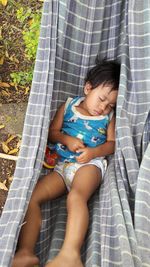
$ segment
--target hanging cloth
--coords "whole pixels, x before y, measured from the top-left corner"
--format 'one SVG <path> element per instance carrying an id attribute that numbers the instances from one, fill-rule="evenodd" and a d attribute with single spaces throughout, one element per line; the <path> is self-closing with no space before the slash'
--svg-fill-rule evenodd
<path id="1" fill-rule="evenodd" d="M 42 171 L 42 163 L 47 140 L 49 123 L 59 105 L 69 97 L 83 94 L 84 78 L 89 68 L 94 66 L 97 53 L 100 59 L 118 59 L 121 63 L 121 70 L 119 94 L 117 103 L 116 122 L 116 151 L 115 156 L 110 157 L 108 169 L 100 189 L 95 194 L 89 202 L 90 218 L 90 223 L 87 235 L 82 250 L 82 257 L 85 267 L 123 267 L 127 266 L 134 267 L 141 267 L 150 266 L 150 185 L 149 179 L 150 167 L 150 146 L 148 145 L 150 137 L 150 119 L 149 115 L 150 99 L 150 26 L 150 6 L 148 1 L 134 0 L 105 0 L 101 1 L 95 0 L 45 0 L 43 10 L 39 43 L 36 60 L 33 81 L 24 125 L 22 145 L 14 177 L 0 221 L 0 267 L 10 267 L 17 243 L 18 236 L 33 189 Z M 46 203 L 42 208 L 43 221 L 40 236 L 36 248 L 36 252 L 40 259 L 40 266 L 42 267 L 47 259 L 51 259 L 58 253 L 63 241 L 65 231 L 66 211 L 65 196 L 54 201 Z"/>

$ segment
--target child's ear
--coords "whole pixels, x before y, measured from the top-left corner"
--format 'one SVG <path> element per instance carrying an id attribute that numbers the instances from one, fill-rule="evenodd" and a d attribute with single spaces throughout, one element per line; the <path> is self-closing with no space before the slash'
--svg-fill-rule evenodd
<path id="1" fill-rule="evenodd" d="M 90 93 L 92 89 L 92 87 L 91 83 L 87 82 L 86 83 L 84 87 L 84 94 L 87 95 L 88 95 L 89 91 Z"/>

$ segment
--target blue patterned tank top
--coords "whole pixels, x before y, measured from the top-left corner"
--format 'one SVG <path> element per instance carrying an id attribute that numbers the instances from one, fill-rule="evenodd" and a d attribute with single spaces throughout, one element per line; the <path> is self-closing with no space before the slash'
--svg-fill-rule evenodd
<path id="1" fill-rule="evenodd" d="M 64 115 L 64 119 L 62 127 L 62 132 L 65 134 L 81 139 L 85 145 L 86 146 L 91 147 L 95 147 L 105 142 L 107 137 L 107 128 L 111 118 L 112 118 L 112 111 L 111 113 L 107 115 L 93 116 L 88 116 L 81 114 L 76 110 L 76 106 L 78 106 L 84 99 L 84 97 L 76 97 L 74 98 L 69 98 L 66 102 Z M 67 147 L 66 146 L 59 143 L 57 143 L 56 146 L 56 150 L 58 154 L 60 157 L 60 161 L 69 162 L 76 162 L 76 161 L 75 157 L 79 155 L 81 153 L 76 153 L 69 151 Z"/>

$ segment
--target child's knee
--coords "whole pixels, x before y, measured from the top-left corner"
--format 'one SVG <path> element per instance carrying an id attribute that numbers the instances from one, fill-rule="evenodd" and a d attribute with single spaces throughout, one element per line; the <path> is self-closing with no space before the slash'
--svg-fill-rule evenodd
<path id="1" fill-rule="evenodd" d="M 43 187 L 40 182 L 41 181 L 38 181 L 32 193 L 32 194 L 31 198 L 30 203 L 35 203 L 39 205 L 41 205 L 43 203 L 45 196 L 44 188 Z"/>
<path id="2" fill-rule="evenodd" d="M 76 204 L 81 201 L 87 202 L 86 201 L 83 196 L 81 192 L 75 189 L 74 189 L 70 191 L 67 197 L 67 205 L 70 205 L 68 206 Z"/>

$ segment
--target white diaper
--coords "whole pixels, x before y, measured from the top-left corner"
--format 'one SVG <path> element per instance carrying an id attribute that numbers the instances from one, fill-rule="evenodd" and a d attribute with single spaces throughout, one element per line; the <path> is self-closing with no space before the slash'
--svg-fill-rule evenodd
<path id="1" fill-rule="evenodd" d="M 62 177 L 65 183 L 68 190 L 69 191 L 70 191 L 72 182 L 74 178 L 74 176 L 77 170 L 81 167 L 87 165 L 91 165 L 91 164 L 96 166 L 101 169 L 102 179 L 106 170 L 106 160 L 105 162 L 104 158 L 96 157 L 98 158 L 93 159 L 87 163 L 83 164 L 80 164 L 76 162 L 71 163 L 58 162 L 54 169 L 54 171 L 58 172 Z"/>

